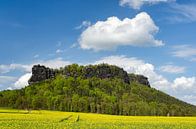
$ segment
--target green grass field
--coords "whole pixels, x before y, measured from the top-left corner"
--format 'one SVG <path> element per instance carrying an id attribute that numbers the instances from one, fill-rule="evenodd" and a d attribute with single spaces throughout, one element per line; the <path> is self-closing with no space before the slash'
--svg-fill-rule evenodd
<path id="1" fill-rule="evenodd" d="M 28 111 L 22 110 L 4 109 L 0 109 L 0 129 L 87 129 L 91 128 L 96 129 L 147 129 L 182 129 L 196 129 L 196 117 L 163 117 L 135 116 L 120 116 L 106 115 L 86 113 L 61 112 L 57 111 L 31 111 L 31 113 L 26 112 Z"/>

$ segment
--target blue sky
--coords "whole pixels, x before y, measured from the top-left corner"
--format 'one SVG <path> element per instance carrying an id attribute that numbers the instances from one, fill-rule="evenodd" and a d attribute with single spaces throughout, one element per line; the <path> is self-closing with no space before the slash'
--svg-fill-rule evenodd
<path id="1" fill-rule="evenodd" d="M 46 65 L 50 67 L 56 68 L 73 63 L 77 63 L 85 65 L 90 63 L 94 64 L 103 62 L 117 65 L 122 67 L 130 73 L 143 74 L 149 78 L 152 86 L 167 93 L 192 104 L 196 104 L 196 43 L 196 0 L 155 0 L 124 0 L 60 0 L 56 1 L 52 0 L 0 0 L 0 90 L 20 88 L 25 86 L 30 75 L 32 65 L 38 63 Z"/>

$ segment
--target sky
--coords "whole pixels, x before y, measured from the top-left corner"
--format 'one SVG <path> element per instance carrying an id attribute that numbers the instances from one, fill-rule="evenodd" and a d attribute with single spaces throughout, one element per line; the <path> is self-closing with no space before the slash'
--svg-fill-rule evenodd
<path id="1" fill-rule="evenodd" d="M 116 65 L 123 68 L 129 73 L 141 74 L 147 76 L 152 86 L 153 87 L 179 99 L 187 102 L 196 105 L 196 35 L 196 0 L 81 0 L 4 0 L 0 0 L 0 90 L 13 89 L 19 89 L 28 85 L 27 81 L 31 76 L 31 69 L 34 64 L 41 64 L 53 68 L 59 68 L 73 63 L 77 63 L 81 65 L 105 63 Z"/>

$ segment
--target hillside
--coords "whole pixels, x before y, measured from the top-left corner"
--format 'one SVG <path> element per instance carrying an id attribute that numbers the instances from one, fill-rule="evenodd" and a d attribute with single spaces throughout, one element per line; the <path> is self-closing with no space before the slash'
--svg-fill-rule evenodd
<path id="1" fill-rule="evenodd" d="M 58 110 L 63 111 L 84 112 L 99 113 L 121 115 L 147 115 L 168 116 L 166 115 L 175 116 L 196 116 L 196 107 L 192 105 L 188 104 L 166 94 L 153 88 L 151 88 L 147 78 L 141 75 L 128 74 L 127 72 L 117 66 L 113 66 L 105 64 L 98 65 L 80 66 L 76 64 L 73 64 L 57 70 L 50 69 L 43 66 L 37 65 L 33 67 L 32 72 L 33 74 L 29 82 L 30 85 L 22 89 L 18 90 L 8 90 L 0 92 L 0 107 L 10 107 L 20 109 L 39 109 Z"/>

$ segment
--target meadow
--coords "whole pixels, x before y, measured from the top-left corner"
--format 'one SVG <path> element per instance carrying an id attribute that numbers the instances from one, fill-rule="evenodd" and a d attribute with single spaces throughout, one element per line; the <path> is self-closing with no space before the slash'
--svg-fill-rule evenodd
<path id="1" fill-rule="evenodd" d="M 86 113 L 66 112 L 52 111 L 38 110 L 34 110 L 30 112 L 29 112 L 25 110 L 3 109 L 4 108 L 0 109 L 0 129 L 92 129 L 133 129 L 169 129 L 196 129 L 196 117 L 163 117 L 141 116 L 124 116 L 108 115 L 98 114 Z"/>

